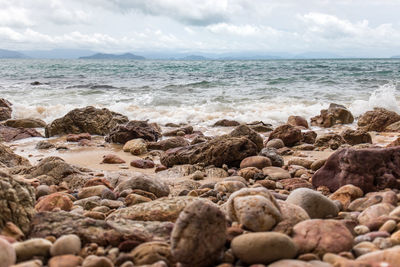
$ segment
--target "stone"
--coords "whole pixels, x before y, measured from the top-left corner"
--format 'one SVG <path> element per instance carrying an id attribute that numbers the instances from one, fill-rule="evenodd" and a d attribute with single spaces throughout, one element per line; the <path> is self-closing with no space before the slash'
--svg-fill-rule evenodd
<path id="1" fill-rule="evenodd" d="M 193 197 L 170 197 L 168 198 L 163 198 L 155 200 L 150 202 L 140 203 L 126 208 L 122 208 L 117 210 L 113 212 L 108 216 L 106 220 L 113 220 L 117 218 L 132 220 L 147 221 L 169 221 L 173 222 L 179 217 L 179 213 L 190 203 L 197 199 Z"/>
<path id="2" fill-rule="evenodd" d="M 82 267 L 114 267 L 114 265 L 111 260 L 106 257 L 102 256 L 99 256 L 91 255 L 87 257 L 83 260 Z"/>
<path id="3" fill-rule="evenodd" d="M 26 118 L 22 119 L 12 119 L 8 120 L 3 124 L 6 126 L 14 128 L 43 128 L 47 125 L 46 124 L 43 120 L 39 119 L 29 118 Z"/>
<path id="4" fill-rule="evenodd" d="M 264 175 L 268 177 L 268 179 L 275 180 L 275 181 L 278 180 L 287 179 L 291 178 L 290 173 L 287 171 L 281 168 L 277 167 L 267 167 L 262 169 Z"/>
<path id="5" fill-rule="evenodd" d="M 1 235 L 6 238 L 10 243 L 12 241 L 8 239 L 7 238 L 8 237 L 14 239 L 13 241 L 16 240 L 20 241 L 21 240 L 26 237 L 25 236 L 25 235 L 20 228 L 13 223 L 11 222 L 7 222 L 2 230 L 1 229 L 0 235 Z M 1 236 L 0 237 L 1 239 Z"/>
<path id="6" fill-rule="evenodd" d="M 281 139 L 277 138 L 273 139 L 268 140 L 268 141 L 265 146 L 267 148 L 272 148 L 279 149 L 284 147 L 285 145 Z"/>
<path id="7" fill-rule="evenodd" d="M 395 207 L 388 203 L 380 203 L 371 206 L 367 208 L 362 212 L 359 214 L 358 219 L 359 223 L 365 225 L 369 223 L 370 221 L 383 215 L 389 215 L 392 210 L 394 210 Z"/>
<path id="8" fill-rule="evenodd" d="M 14 249 L 11 244 L 7 241 L 1 238 L 0 239 L 0 267 L 8 267 L 16 263 L 16 254 Z"/>
<path id="9" fill-rule="evenodd" d="M 391 233 L 397 228 L 397 224 L 395 220 L 387 220 L 379 229 L 378 231 L 386 232 Z"/>
<path id="10" fill-rule="evenodd" d="M 147 242 L 139 245 L 129 254 L 132 259 L 135 266 L 150 265 L 159 261 L 165 261 L 170 267 L 175 263 L 175 259 L 172 257 L 170 245 L 165 242 L 154 241 L 152 242 Z"/>
<path id="11" fill-rule="evenodd" d="M 132 160 L 130 163 L 131 166 L 136 168 L 145 169 L 154 168 L 155 166 L 154 162 L 151 160 Z"/>
<path id="12" fill-rule="evenodd" d="M 121 164 L 126 163 L 126 161 L 122 159 L 118 156 L 113 154 L 108 154 L 103 156 L 103 159 L 101 163 L 106 164 Z"/>
<path id="13" fill-rule="evenodd" d="M 138 138 L 140 139 L 134 139 L 130 140 L 124 144 L 123 149 L 124 152 L 129 152 L 134 155 L 141 155 L 147 153 L 147 145 L 144 139 Z"/>
<path id="14" fill-rule="evenodd" d="M 11 222 L 18 226 L 26 235 L 30 229 L 30 222 L 35 212 L 34 208 L 35 200 L 35 195 L 33 187 L 22 180 L 15 178 L 4 173 L 0 172 L 0 229 L 6 226 L 7 222 Z"/>
<path id="15" fill-rule="evenodd" d="M 316 260 L 307 261 L 297 260 L 279 260 L 267 266 L 270 267 L 283 267 L 281 266 L 290 267 L 332 267 L 332 265 L 328 263 Z"/>
<path id="16" fill-rule="evenodd" d="M 298 126 L 303 127 L 307 129 L 309 128 L 307 120 L 303 117 L 299 116 L 289 116 L 287 122 L 287 124 L 289 124 L 293 126 Z"/>
<path id="17" fill-rule="evenodd" d="M 103 185 L 98 185 L 94 186 L 81 188 L 79 192 L 78 193 L 78 197 L 79 199 L 83 199 L 95 196 L 101 196 L 103 191 L 109 189 L 105 186 Z"/>
<path id="18" fill-rule="evenodd" d="M 262 187 L 256 188 L 245 188 L 231 194 L 227 202 L 227 212 L 228 216 L 232 221 L 236 221 L 243 225 L 246 228 L 252 231 L 267 231 L 271 229 L 282 219 L 281 217 L 280 208 L 272 194 L 266 189 Z"/>
<path id="19" fill-rule="evenodd" d="M 70 211 L 73 205 L 72 201 L 68 195 L 64 193 L 54 193 L 43 197 L 39 200 L 35 206 L 35 210 L 39 212 L 46 211 L 51 211 L 55 209 L 60 209 L 66 211 Z"/>
<path id="20" fill-rule="evenodd" d="M 226 164 L 230 166 L 238 166 L 243 159 L 247 157 L 256 155 L 258 151 L 256 144 L 251 141 L 246 137 L 238 137 L 220 136 L 210 141 L 193 145 L 167 150 L 164 155 L 162 155 L 160 160 L 163 165 L 167 167 L 171 167 L 175 165 L 188 164 L 194 164 L 201 163 L 207 166 L 209 165 L 213 165 L 217 167 L 222 167 L 222 165 Z"/>
<path id="21" fill-rule="evenodd" d="M 271 133 L 268 140 L 272 140 L 277 138 L 282 140 L 285 145 L 286 146 L 290 147 L 301 141 L 302 137 L 301 130 L 297 128 L 294 126 L 288 124 L 284 124 L 284 125 L 279 126 L 273 131 Z"/>
<path id="22" fill-rule="evenodd" d="M 247 182 L 250 179 L 254 179 L 256 175 L 257 176 L 263 176 L 262 171 L 260 169 L 253 167 L 248 167 L 239 170 L 238 175 L 246 179 Z"/>
<path id="23" fill-rule="evenodd" d="M 29 261 L 21 262 L 21 263 L 13 265 L 12 267 L 42 267 L 43 265 L 42 261 L 40 260 L 31 260 Z"/>
<path id="24" fill-rule="evenodd" d="M 335 200 L 339 201 L 342 205 L 343 209 L 346 210 L 352 201 L 363 196 L 363 191 L 359 188 L 353 185 L 349 184 L 341 187 L 337 190 L 331 195 L 328 197 L 332 200 Z"/>
<path id="25" fill-rule="evenodd" d="M 342 136 L 339 135 L 334 133 L 327 133 L 317 137 L 314 144 L 316 147 L 329 148 L 333 150 L 335 150 L 339 148 L 341 146 L 346 143 Z"/>
<path id="26" fill-rule="evenodd" d="M 244 263 L 249 265 L 254 264 L 268 264 L 281 259 L 291 259 L 295 257 L 297 253 L 297 249 L 291 238 L 284 234 L 272 232 L 260 232 L 256 233 L 251 233 L 239 235 L 232 240 L 231 247 L 234 255 Z"/>
<path id="27" fill-rule="evenodd" d="M 326 160 L 327 159 L 318 159 L 320 160 L 315 160 L 311 165 L 311 167 L 310 165 L 311 170 L 316 171 L 318 170 L 325 164 Z"/>
<path id="28" fill-rule="evenodd" d="M 81 266 L 83 260 L 81 257 L 73 255 L 63 255 L 59 256 L 53 257 L 49 260 L 48 265 L 48 267 L 77 267 Z"/>
<path id="29" fill-rule="evenodd" d="M 184 127 L 173 130 L 172 130 L 168 132 L 163 133 L 164 136 L 178 136 L 180 132 L 181 133 L 184 135 L 187 134 L 192 134 L 193 132 L 193 127 L 189 125 L 189 126 Z M 156 139 L 155 141 L 157 141 Z"/>
<path id="30" fill-rule="evenodd" d="M 24 166 L 30 167 L 31 165 L 28 159 L 25 158 L 18 155 L 12 151 L 9 147 L 4 145 L 0 143 L 0 163 L 5 165 L 5 166 L 10 168 L 23 165 Z"/>
<path id="31" fill-rule="evenodd" d="M 400 254 L 400 246 L 395 246 L 395 247 L 383 250 L 371 252 L 363 255 L 357 258 L 356 261 L 371 263 L 382 262 L 389 264 L 385 266 L 394 266 L 392 267 L 398 266 L 399 262 Z"/>
<path id="32" fill-rule="evenodd" d="M 400 147 L 393 148 L 379 148 L 357 149 L 348 148 L 337 151 L 330 156 L 324 166 L 317 171 L 312 178 L 312 182 L 315 187 L 322 186 L 327 186 L 332 192 L 347 184 L 352 184 L 360 188 L 364 193 L 381 190 L 385 188 L 400 188 L 397 179 L 400 179 Z"/>
<path id="33" fill-rule="evenodd" d="M 120 193 L 128 189 L 139 189 L 153 194 L 158 197 L 165 197 L 169 195 L 170 191 L 169 186 L 163 181 L 154 177 L 149 176 L 139 173 L 134 174 L 130 174 L 133 175 L 127 180 L 122 182 L 115 188 L 115 192 Z"/>
<path id="34" fill-rule="evenodd" d="M 218 206 L 208 201 L 198 200 L 186 206 L 184 210 L 180 214 L 176 222 L 173 230 L 171 234 L 171 249 L 173 257 L 184 266 L 209 266 L 217 261 L 223 252 L 226 239 L 226 222 L 225 217 Z"/>
<path id="35" fill-rule="evenodd" d="M 110 142 L 124 144 L 130 140 L 135 139 L 142 139 L 148 141 L 155 142 L 161 137 L 161 133 L 157 124 L 150 124 L 145 121 L 137 121 L 133 120 L 123 125 L 119 125 L 112 129 L 110 133 L 106 136 L 105 141 Z"/>
<path id="36" fill-rule="evenodd" d="M 149 198 L 141 195 L 132 193 L 133 194 L 129 194 L 125 199 L 125 205 L 129 207 L 130 206 L 141 203 L 152 201 L 153 200 Z"/>
<path id="37" fill-rule="evenodd" d="M 286 190 L 292 191 L 299 188 L 307 188 L 311 189 L 313 188 L 312 184 L 305 179 L 299 178 L 292 178 L 288 179 L 285 179 L 279 180 L 279 182 L 283 187 Z"/>
<path id="38" fill-rule="evenodd" d="M 173 137 L 167 139 L 156 142 L 149 142 L 148 145 L 148 149 L 153 150 L 161 150 L 166 151 L 169 149 L 180 147 L 184 147 L 190 145 L 190 144 L 185 138 L 181 137 Z"/>
<path id="39" fill-rule="evenodd" d="M 36 144 L 35 148 L 41 150 L 49 149 L 51 148 L 55 148 L 55 145 L 47 141 L 43 140 L 41 141 L 40 141 Z"/>
<path id="40" fill-rule="evenodd" d="M 248 157 L 242 160 L 240 164 L 240 168 L 255 167 L 259 169 L 264 169 L 262 168 L 267 167 L 271 166 L 271 162 L 269 158 L 268 157 L 260 156 L 250 156 L 252 157 Z"/>
<path id="41" fill-rule="evenodd" d="M 349 129 L 345 129 L 347 130 L 342 131 L 340 135 L 341 135 L 346 142 L 347 143 L 350 145 L 354 146 L 355 145 L 364 143 L 368 143 L 372 144 L 372 138 L 370 134 L 366 131 L 361 129 L 355 130 Z"/>
<path id="42" fill-rule="evenodd" d="M 52 243 L 49 241 L 45 239 L 41 238 L 33 238 L 23 242 L 19 242 L 12 244 L 15 250 L 18 262 L 31 259 L 35 256 L 42 256 L 47 257 L 49 254 Z"/>
<path id="43" fill-rule="evenodd" d="M 68 234 L 70 235 L 64 235 L 57 239 L 54 243 L 50 249 L 50 253 L 52 256 L 56 256 L 70 254 L 76 255 L 80 252 L 81 248 L 81 241 L 79 237 L 77 235 L 73 234 Z"/>
<path id="44" fill-rule="evenodd" d="M 28 138 L 35 137 L 43 137 L 39 132 L 34 129 L 30 128 L 14 128 L 2 125 L 0 125 L 0 141 L 5 142 L 10 142 Z"/>
<path id="45" fill-rule="evenodd" d="M 293 241 L 299 249 L 299 254 L 308 253 L 314 253 L 321 256 L 329 252 L 334 253 L 338 253 L 351 250 L 353 246 L 353 236 L 347 227 L 340 221 L 329 219 L 325 220 L 319 219 L 313 219 L 300 222 L 293 227 L 292 237 Z"/>
<path id="46" fill-rule="evenodd" d="M 338 214 L 339 210 L 336 204 L 332 201 L 320 193 L 308 188 L 298 188 L 290 193 L 286 201 L 289 203 L 297 205 L 303 208 L 308 214 L 312 219 L 317 218 L 321 218 L 334 217 Z"/>
<path id="47" fill-rule="evenodd" d="M 304 158 L 296 157 L 292 157 L 288 162 L 288 165 L 296 165 L 301 166 L 307 169 L 310 169 L 313 162 L 314 161 Z"/>
<path id="48" fill-rule="evenodd" d="M 316 126 L 327 128 L 331 127 L 337 124 L 348 124 L 353 123 L 354 119 L 353 115 L 351 113 L 347 108 L 342 105 L 331 103 L 328 109 L 323 109 L 318 116 L 311 118 L 311 125 Z"/>
<path id="49" fill-rule="evenodd" d="M 374 110 L 370 111 L 368 111 L 361 116 L 358 120 L 358 127 L 366 131 L 374 131 L 381 132 L 385 130 L 388 126 L 396 122 L 400 121 L 400 115 L 395 112 L 387 110 L 383 108 L 374 108 Z"/>
<path id="50" fill-rule="evenodd" d="M 108 134 L 111 130 L 113 128 L 119 124 L 124 123 L 128 121 L 127 117 L 117 113 L 111 111 L 105 108 L 101 109 L 96 108 L 91 106 L 87 106 L 89 107 L 75 109 L 69 112 L 63 117 L 55 120 L 49 124 L 45 127 L 45 131 L 46 137 L 58 135 L 88 133 L 92 135 L 104 135 Z"/>
<path id="51" fill-rule="evenodd" d="M 305 131 L 307 132 L 302 132 L 302 139 L 301 141 L 307 144 L 314 144 L 317 137 L 317 133 L 314 131 Z"/>
<path id="52" fill-rule="evenodd" d="M 237 127 L 232 131 L 229 134 L 230 137 L 238 137 L 238 138 L 242 137 L 246 137 L 251 141 L 257 146 L 257 152 L 259 152 L 263 147 L 263 139 L 256 131 L 252 130 L 249 126 L 245 125 L 241 125 Z"/>
<path id="53" fill-rule="evenodd" d="M 278 153 L 276 148 L 270 147 L 265 147 L 267 148 L 263 148 L 259 154 L 259 156 L 263 156 L 269 158 L 269 159 L 271 162 L 272 166 L 278 167 L 282 167 L 284 164 L 284 160 L 282 156 Z M 276 140 L 278 140 L 277 138 Z M 272 139 L 271 141 L 273 141 Z"/>
<path id="54" fill-rule="evenodd" d="M 277 202 L 280 208 L 281 218 L 281 220 L 272 230 L 276 232 L 279 232 L 290 235 L 294 226 L 298 223 L 305 220 L 309 220 L 310 218 L 306 211 L 302 208 L 301 207 L 282 200 L 277 200 Z"/>
<path id="55" fill-rule="evenodd" d="M 82 133 L 80 134 L 68 134 L 66 138 L 67 142 L 78 142 L 82 140 L 91 140 L 91 135 L 88 133 Z"/>
<path id="56" fill-rule="evenodd" d="M 238 122 L 233 120 L 223 119 L 218 121 L 213 124 L 213 127 L 233 127 L 238 126 L 241 124 Z"/>
<path id="57" fill-rule="evenodd" d="M 238 181 L 222 181 L 215 184 L 214 189 L 218 192 L 226 194 L 230 194 L 239 190 L 246 187 L 246 185 L 244 182 Z"/>
<path id="58" fill-rule="evenodd" d="M 7 100 L 3 98 L 0 98 L 0 121 L 2 121 L 10 119 L 12 114 L 12 107 L 11 109 L 12 104 Z"/>

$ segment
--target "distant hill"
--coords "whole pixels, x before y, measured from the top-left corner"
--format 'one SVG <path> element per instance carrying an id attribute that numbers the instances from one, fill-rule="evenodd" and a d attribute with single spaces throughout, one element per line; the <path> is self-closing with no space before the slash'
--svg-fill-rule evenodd
<path id="1" fill-rule="evenodd" d="M 27 58 L 27 56 L 19 52 L 9 50 L 1 49 L 0 50 L 0 59 L 14 59 L 23 58 Z"/>
<path id="2" fill-rule="evenodd" d="M 126 53 L 118 55 L 114 54 L 96 53 L 96 54 L 89 56 L 81 57 L 78 59 L 129 59 L 140 60 L 144 60 L 145 58 L 141 56 L 135 55 L 130 53 Z"/>
<path id="3" fill-rule="evenodd" d="M 94 51 L 82 49 L 54 49 L 50 50 L 32 50 L 22 51 L 24 54 L 32 58 L 49 59 L 77 59 L 77 58 L 91 55 L 95 53 Z"/>
<path id="4" fill-rule="evenodd" d="M 400 59 L 400 55 L 396 55 L 398 56 L 393 56 L 390 58 L 399 59 Z"/>
<path id="5" fill-rule="evenodd" d="M 190 55 L 186 56 L 180 59 L 183 60 L 209 60 L 209 58 L 203 56 L 197 55 Z"/>

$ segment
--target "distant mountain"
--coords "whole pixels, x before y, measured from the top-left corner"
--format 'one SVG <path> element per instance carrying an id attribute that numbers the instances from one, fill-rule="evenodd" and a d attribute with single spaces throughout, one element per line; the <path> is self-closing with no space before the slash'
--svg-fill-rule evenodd
<path id="1" fill-rule="evenodd" d="M 400 55 L 396 55 L 398 56 L 393 56 L 390 58 L 396 59 L 400 59 Z"/>
<path id="2" fill-rule="evenodd" d="M 14 59 L 23 58 L 27 58 L 27 56 L 19 52 L 8 50 L 0 49 L 0 59 Z"/>
<path id="3" fill-rule="evenodd" d="M 325 52 L 306 52 L 308 53 L 304 53 L 296 55 L 292 58 L 297 59 L 327 59 L 344 58 L 341 56 L 333 53 Z"/>
<path id="4" fill-rule="evenodd" d="M 183 60 L 209 60 L 209 58 L 203 56 L 197 55 L 190 55 L 186 56 L 180 59 Z"/>
<path id="5" fill-rule="evenodd" d="M 126 53 L 118 55 L 114 54 L 96 53 L 96 54 L 89 56 L 81 57 L 78 59 L 129 59 L 140 60 L 144 60 L 145 58 L 141 56 L 135 55 L 130 53 Z"/>
<path id="6" fill-rule="evenodd" d="M 81 49 L 53 49 L 51 50 L 37 50 L 23 51 L 23 53 L 30 57 L 34 58 L 47 59 L 76 59 L 80 57 L 89 56 L 95 53 L 94 51 Z"/>

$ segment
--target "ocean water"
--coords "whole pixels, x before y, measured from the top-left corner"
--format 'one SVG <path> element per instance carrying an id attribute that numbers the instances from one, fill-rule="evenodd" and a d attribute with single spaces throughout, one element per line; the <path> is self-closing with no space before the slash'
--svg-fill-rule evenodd
<path id="1" fill-rule="evenodd" d="M 30 117 L 39 118 L 49 122 L 65 114 L 74 108 L 90 105 L 107 108 L 126 115 L 131 119 L 146 120 L 163 124 L 171 122 L 178 123 L 190 123 L 194 125 L 208 126 L 220 119 L 233 119 L 243 122 L 262 121 L 276 125 L 285 122 L 290 115 L 299 115 L 309 118 L 318 114 L 332 102 L 345 105 L 357 116 L 374 107 L 383 107 L 399 112 L 400 60 L 392 59 L 294 60 L 226 61 L 193 61 L 75 60 L 48 60 L 20 59 L 18 60 L 0 60 L 0 96 L 14 103 L 13 117 L 18 118 Z M 35 81 L 39 81 L 40 85 L 31 85 Z"/>

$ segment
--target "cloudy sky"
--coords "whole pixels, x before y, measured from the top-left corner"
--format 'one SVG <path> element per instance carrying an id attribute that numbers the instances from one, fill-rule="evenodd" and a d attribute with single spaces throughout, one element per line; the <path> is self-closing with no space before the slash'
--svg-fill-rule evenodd
<path id="1" fill-rule="evenodd" d="M 400 0 L 67 0 L 0 0 L 0 48 L 18 50 L 65 48 L 89 49 L 106 52 L 176 51 L 181 52 L 211 52 L 215 53 L 234 52 L 281 52 L 300 53 L 314 51 L 323 51 L 348 56 L 388 56 L 400 54 Z"/>

